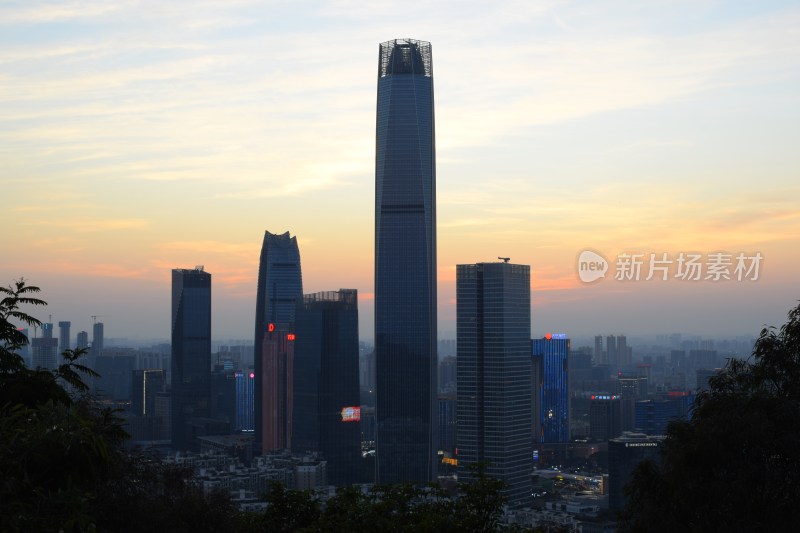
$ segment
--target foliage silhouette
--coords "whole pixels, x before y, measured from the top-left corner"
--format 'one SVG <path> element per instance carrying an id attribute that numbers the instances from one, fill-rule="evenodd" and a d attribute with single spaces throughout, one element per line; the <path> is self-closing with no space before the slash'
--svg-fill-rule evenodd
<path id="1" fill-rule="evenodd" d="M 800 305 L 788 312 L 788 321 L 777 331 L 773 328 L 764 328 L 756 342 L 751 359 L 745 360 L 730 359 L 722 372 L 710 380 L 710 389 L 697 396 L 691 421 L 674 421 L 669 425 L 660 463 L 643 463 L 635 471 L 627 490 L 629 502 L 623 515 L 625 531 L 780 531 L 795 523 L 796 506 L 800 498 Z"/>

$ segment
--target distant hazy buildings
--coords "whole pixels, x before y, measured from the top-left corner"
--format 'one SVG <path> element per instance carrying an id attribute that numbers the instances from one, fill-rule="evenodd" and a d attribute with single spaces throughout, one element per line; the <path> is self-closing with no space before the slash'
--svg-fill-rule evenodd
<path id="1" fill-rule="evenodd" d="M 70 330 L 71 322 L 67 321 L 59 321 L 59 344 L 58 348 L 59 354 L 63 353 L 66 350 L 70 349 Z"/>
<path id="2" fill-rule="evenodd" d="M 286 396 L 291 379 L 291 359 L 286 336 L 293 333 L 296 301 L 302 297 L 302 279 L 300 257 L 296 237 L 291 237 L 288 231 L 279 235 L 265 231 L 259 263 L 255 323 L 254 350 L 255 387 L 254 394 L 256 451 L 279 449 L 274 447 L 286 442 L 288 425 L 292 422 L 285 417 L 290 406 L 285 403 L 292 400 Z M 270 445 L 264 445 L 264 432 L 269 434 Z M 269 428 L 265 428 L 265 417 L 269 417 Z M 276 384 L 271 389 L 267 389 L 267 382 Z M 265 406 L 269 400 L 268 408 L 276 411 L 266 412 Z M 276 385 L 281 390 L 274 390 Z"/>
<path id="3" fill-rule="evenodd" d="M 93 359 L 99 357 L 103 355 L 104 345 L 104 324 L 101 322 L 97 322 L 93 324 L 93 334 L 91 350 L 90 354 Z"/>
<path id="4" fill-rule="evenodd" d="M 595 364 L 608 364 L 607 352 L 604 352 L 603 345 L 603 337 L 600 335 L 596 335 L 594 338 L 594 345 L 593 358 Z"/>
<path id="5" fill-rule="evenodd" d="M 172 392 L 171 409 L 172 447 L 176 450 L 185 450 L 195 447 L 194 439 L 201 424 L 195 423 L 192 419 L 209 417 L 210 413 L 211 322 L 211 274 L 206 272 L 201 265 L 193 269 L 173 269 L 172 274 L 172 349 L 171 370 Z"/>
<path id="6" fill-rule="evenodd" d="M 570 343 L 565 334 L 547 334 L 544 338 L 532 340 L 532 360 L 539 382 L 534 384 L 535 390 L 539 397 L 538 406 L 539 412 L 535 413 L 536 419 L 534 427 L 538 434 L 535 438 L 538 442 L 547 443 L 566 443 L 570 440 L 569 370 L 568 366 Z"/>
<path id="7" fill-rule="evenodd" d="M 85 348 L 89 348 L 88 332 L 84 331 L 80 331 L 77 335 L 76 344 L 77 349 Z"/>
<path id="8" fill-rule="evenodd" d="M 434 105 L 431 44 L 424 41 L 397 39 L 379 44 L 379 57 L 376 133 L 375 266 L 375 329 L 377 380 L 377 481 L 381 483 L 411 482 L 422 483 L 435 480 L 437 469 L 436 407 L 437 371 L 437 292 Z"/>
<path id="9" fill-rule="evenodd" d="M 58 340 L 52 337 L 52 324 L 43 324 L 43 326 L 50 326 L 49 330 L 43 327 L 43 337 L 31 339 L 32 368 L 40 368 L 52 370 L 56 368 L 58 364 L 58 358 L 57 354 Z"/>
<path id="10" fill-rule="evenodd" d="M 361 454 L 358 318 L 357 290 L 353 289 L 334 291 L 307 294 L 296 304 L 296 338 L 294 356 L 294 396 L 292 435 L 292 449 L 300 454 L 309 451 L 320 452 L 327 464 L 328 481 L 336 486 L 360 481 L 358 477 Z"/>
<path id="11" fill-rule="evenodd" d="M 480 263 L 472 265 L 457 265 L 457 376 L 458 398 L 457 417 L 458 471 L 459 481 L 468 481 L 474 478 L 470 467 L 478 463 L 487 463 L 486 473 L 506 483 L 505 493 L 512 508 L 530 504 L 531 486 L 532 444 L 530 326 L 530 266 L 505 263 Z"/>
<path id="12" fill-rule="evenodd" d="M 606 339 L 606 349 L 603 355 L 603 364 L 609 364 L 616 371 L 628 366 L 632 363 L 632 349 L 627 346 L 627 339 L 625 335 L 609 335 Z M 602 337 L 596 335 L 595 340 L 595 353 L 598 347 L 598 342 L 602 343 Z"/>

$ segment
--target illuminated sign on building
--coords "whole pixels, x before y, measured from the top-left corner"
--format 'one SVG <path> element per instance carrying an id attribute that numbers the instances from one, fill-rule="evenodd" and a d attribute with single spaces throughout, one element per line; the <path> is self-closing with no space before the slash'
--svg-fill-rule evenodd
<path id="1" fill-rule="evenodd" d="M 453 458 L 445 457 L 443 457 L 441 462 L 444 464 L 448 464 L 450 465 L 457 466 L 458 464 L 458 460 Z"/>
<path id="2" fill-rule="evenodd" d="M 341 414 L 342 422 L 355 422 L 360 421 L 360 412 L 361 410 L 359 406 L 351 406 L 347 407 L 343 407 L 340 414 Z"/>
<path id="3" fill-rule="evenodd" d="M 296 339 L 296 335 L 293 333 L 289 333 L 291 334 L 287 334 L 287 340 L 289 341 L 293 341 Z"/>
<path id="4" fill-rule="evenodd" d="M 591 398 L 593 400 L 614 400 L 620 397 L 616 395 L 592 395 Z"/>

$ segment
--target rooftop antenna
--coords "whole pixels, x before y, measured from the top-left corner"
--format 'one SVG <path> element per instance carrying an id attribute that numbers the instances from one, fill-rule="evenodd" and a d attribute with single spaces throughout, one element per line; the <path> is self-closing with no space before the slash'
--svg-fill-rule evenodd
<path id="1" fill-rule="evenodd" d="M 510 257 L 498 257 L 498 259 L 503 261 L 504 263 L 508 263 L 510 261 Z"/>

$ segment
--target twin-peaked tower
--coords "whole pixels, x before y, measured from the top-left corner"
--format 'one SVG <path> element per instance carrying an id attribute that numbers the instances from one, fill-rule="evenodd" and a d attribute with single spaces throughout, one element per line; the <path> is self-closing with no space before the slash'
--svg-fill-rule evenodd
<path id="1" fill-rule="evenodd" d="M 254 389 L 255 431 L 255 449 L 258 453 L 291 447 L 293 330 L 294 326 L 296 302 L 302 299 L 302 278 L 299 252 L 296 237 L 291 237 L 288 231 L 280 235 L 266 231 L 262 246 L 258 276 L 254 347 L 255 385 Z"/>
<path id="2" fill-rule="evenodd" d="M 384 483 L 436 481 L 436 450 L 437 298 L 434 102 L 431 45 L 427 42 L 408 39 L 397 39 L 380 44 L 379 55 L 376 134 L 375 263 L 375 327 L 377 390 L 376 416 L 377 420 L 377 482 Z"/>

